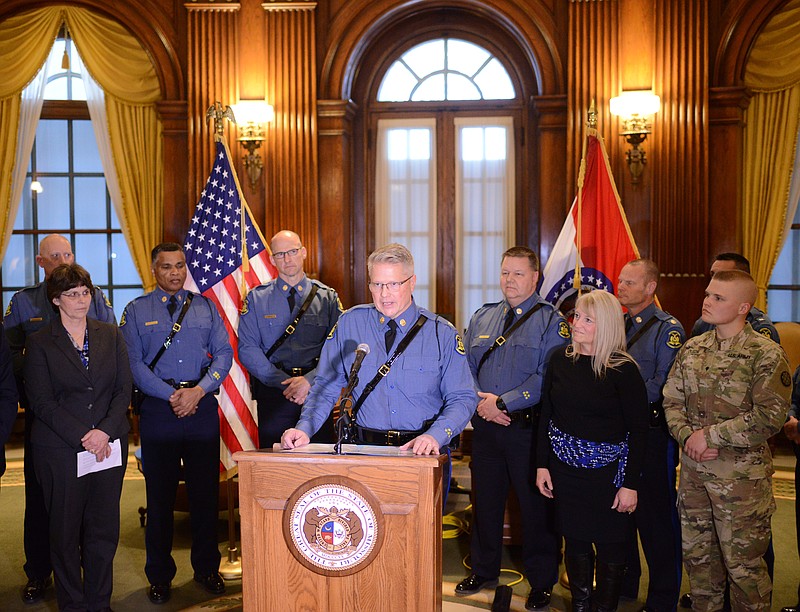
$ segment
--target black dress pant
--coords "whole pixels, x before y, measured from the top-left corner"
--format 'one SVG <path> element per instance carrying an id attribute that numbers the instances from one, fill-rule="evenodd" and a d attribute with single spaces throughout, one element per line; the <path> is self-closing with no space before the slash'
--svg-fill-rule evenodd
<path id="1" fill-rule="evenodd" d="M 120 499 L 124 474 L 127 464 L 127 439 L 121 440 L 122 466 L 77 477 L 77 452 L 71 448 L 35 446 L 35 470 L 41 484 L 49 517 L 50 550 L 59 611 L 98 611 L 110 608 L 113 580 L 113 562 L 119 539 L 120 525 Z"/>
<path id="2" fill-rule="evenodd" d="M 35 418 L 32 411 L 29 407 L 25 410 L 24 445 L 24 491 L 25 501 L 23 535 L 24 548 L 26 561 L 23 567 L 28 580 L 44 580 L 49 577 L 52 571 L 50 556 L 50 540 L 48 516 L 42 488 L 37 478 L 34 466 L 35 462 L 35 450 L 31 443 L 31 434 L 32 424 Z"/>
<path id="3" fill-rule="evenodd" d="M 217 539 L 220 462 L 220 450 L 218 404 L 215 395 L 208 394 L 202 398 L 194 415 L 181 418 L 176 417 L 167 401 L 146 397 L 141 407 L 140 424 L 142 463 L 147 495 L 147 521 L 145 539 L 147 557 L 145 571 L 150 584 L 168 585 L 176 574 L 176 566 L 171 554 L 173 538 L 173 514 L 177 488 L 182 475 L 185 482 L 188 496 L 192 538 L 191 563 L 196 576 L 206 576 L 218 571 L 221 557 Z M 184 467 L 181 473 L 181 459 Z"/>
<path id="4" fill-rule="evenodd" d="M 520 503 L 523 538 L 522 550 L 525 573 L 532 588 L 550 590 L 557 581 L 559 548 L 560 542 L 554 531 L 554 509 L 551 501 L 540 494 L 535 488 L 534 451 L 533 436 L 537 427 L 537 419 L 532 426 L 519 421 L 504 427 L 475 417 L 473 424 L 472 484 L 474 501 L 474 517 L 471 544 L 471 563 L 473 573 L 490 578 L 498 576 L 501 564 L 504 515 L 509 486 L 513 486 Z"/>
<path id="5" fill-rule="evenodd" d="M 681 574 L 681 543 L 680 524 L 676 506 L 675 474 L 677 463 L 677 445 L 663 427 L 651 427 L 648 434 L 647 445 L 638 492 L 638 504 L 633 516 L 649 571 L 649 583 L 646 603 L 647 607 L 661 612 L 675 610 L 680 596 Z M 633 596 L 641 573 L 637 540 L 634 533 L 629 540 L 627 560 L 628 567 L 623 593 Z"/>
<path id="6" fill-rule="evenodd" d="M 273 444 L 280 442 L 283 432 L 287 429 L 295 427 L 299 419 L 301 406 L 285 398 L 283 394 L 284 388 L 268 387 L 259 382 L 254 380 L 252 388 L 254 397 L 257 401 L 259 441 L 259 448 L 272 448 Z M 330 417 L 310 440 L 315 443 L 335 443 L 332 421 Z"/>

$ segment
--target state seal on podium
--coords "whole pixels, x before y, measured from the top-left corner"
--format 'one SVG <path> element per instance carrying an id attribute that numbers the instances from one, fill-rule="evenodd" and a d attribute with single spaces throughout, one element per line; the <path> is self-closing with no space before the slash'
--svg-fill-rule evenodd
<path id="1" fill-rule="evenodd" d="M 302 564 L 317 573 L 329 576 L 346 576 L 360 571 L 374 559 L 381 547 L 384 533 L 382 516 L 379 503 L 373 494 L 357 481 L 341 476 L 323 476 L 309 481 L 298 487 L 289 499 L 283 517 L 283 529 L 286 542 L 294 557 Z"/>

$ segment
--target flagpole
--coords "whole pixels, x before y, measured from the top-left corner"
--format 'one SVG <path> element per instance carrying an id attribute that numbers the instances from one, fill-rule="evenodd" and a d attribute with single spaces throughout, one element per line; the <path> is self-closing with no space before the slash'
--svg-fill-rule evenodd
<path id="1" fill-rule="evenodd" d="M 582 149 L 582 153 L 577 183 L 577 190 L 578 188 L 576 211 L 577 218 L 576 229 L 576 255 L 575 270 L 573 280 L 573 288 L 577 290 L 579 295 L 581 294 L 581 256 L 582 234 L 582 209 L 583 189 L 585 180 L 587 148 L 590 132 L 596 133 L 597 117 L 594 98 L 587 115 L 587 129 L 583 139 Z"/>
<path id="2" fill-rule="evenodd" d="M 235 467 L 230 470 L 225 470 L 227 508 L 228 514 L 228 557 L 220 561 L 219 572 L 225 580 L 242 580 L 242 569 L 237 542 L 235 513 L 236 507 L 235 501 L 238 496 L 238 485 L 235 489 L 233 479 L 238 472 Z M 206 122 L 213 117 L 214 125 L 214 140 L 224 147 L 226 155 L 231 159 L 229 149 L 223 137 L 224 133 L 224 118 L 236 123 L 231 107 L 227 106 L 223 109 L 220 101 L 215 101 L 214 105 L 209 108 L 206 114 Z M 233 178 L 241 201 L 241 246 L 242 270 L 240 288 L 241 301 L 245 300 L 247 289 L 245 273 L 249 270 L 249 262 L 245 232 L 245 215 L 246 203 L 237 177 L 234 171 Z"/>

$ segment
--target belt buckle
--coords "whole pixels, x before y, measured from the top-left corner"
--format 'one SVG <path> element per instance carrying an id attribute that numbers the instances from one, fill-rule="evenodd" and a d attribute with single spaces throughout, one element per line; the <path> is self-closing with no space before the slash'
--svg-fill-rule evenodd
<path id="1" fill-rule="evenodd" d="M 387 440 L 387 444 L 391 446 L 398 446 L 402 444 L 401 436 L 401 432 L 394 430 L 390 430 L 386 432 Z"/>
<path id="2" fill-rule="evenodd" d="M 390 367 L 388 366 L 385 363 L 379 368 L 378 373 L 383 377 L 387 376 L 390 371 Z"/>
<path id="3" fill-rule="evenodd" d="M 293 376 L 298 377 L 303 375 L 302 368 L 296 367 L 290 369 Z"/>
<path id="4" fill-rule="evenodd" d="M 296 329 L 294 325 L 291 324 L 287 326 L 287 327 L 285 330 L 286 333 L 290 335 L 294 333 Z"/>

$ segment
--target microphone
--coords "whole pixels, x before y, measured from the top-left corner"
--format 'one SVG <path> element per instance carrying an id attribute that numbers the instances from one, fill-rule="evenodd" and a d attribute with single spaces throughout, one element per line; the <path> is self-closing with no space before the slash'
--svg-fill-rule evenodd
<path id="1" fill-rule="evenodd" d="M 354 381 L 361 367 L 363 360 L 370 351 L 369 345 L 365 343 L 360 343 L 355 350 L 356 356 L 351 368 L 348 380 L 348 386 L 350 386 L 351 381 Z"/>

